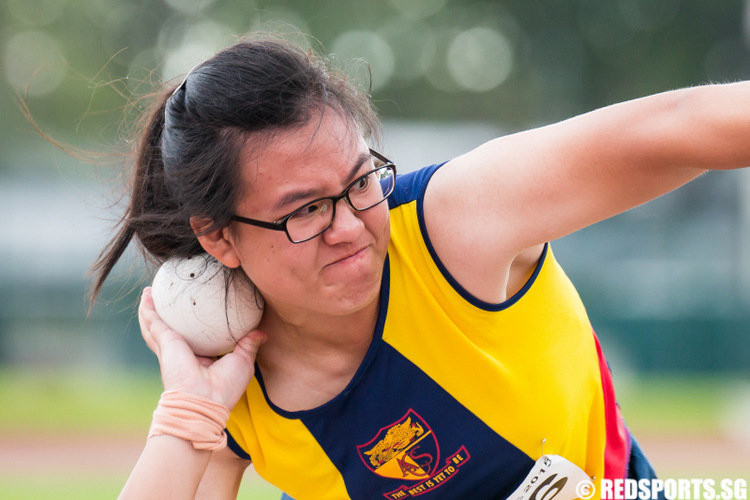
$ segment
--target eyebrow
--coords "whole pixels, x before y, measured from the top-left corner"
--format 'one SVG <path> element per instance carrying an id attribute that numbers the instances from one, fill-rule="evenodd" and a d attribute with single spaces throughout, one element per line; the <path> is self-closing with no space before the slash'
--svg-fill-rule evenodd
<path id="1" fill-rule="evenodd" d="M 320 189 L 308 189 L 306 190 L 292 191 L 282 196 L 273 207 L 273 211 L 281 210 L 283 208 L 301 201 L 304 200 L 311 200 L 320 197 Z M 369 153 L 363 153 L 358 156 L 346 179 L 346 185 L 348 186 L 350 182 L 354 180 L 364 164 L 366 162 L 372 157 Z"/>

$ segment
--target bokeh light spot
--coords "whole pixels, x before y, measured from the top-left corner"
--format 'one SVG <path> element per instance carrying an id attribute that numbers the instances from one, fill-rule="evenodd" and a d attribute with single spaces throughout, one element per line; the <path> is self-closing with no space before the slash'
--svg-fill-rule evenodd
<path id="1" fill-rule="evenodd" d="M 36 96 L 48 94 L 59 86 L 63 81 L 66 73 L 67 67 L 60 42 L 54 37 L 39 31 L 26 31 L 15 35 L 9 39 L 5 46 L 4 57 L 4 70 L 7 79 L 16 90 Z"/>
<path id="2" fill-rule="evenodd" d="M 451 76 L 462 89 L 477 92 L 482 92 L 494 89 L 507 79 L 513 67 L 513 49 L 509 41 L 498 31 L 489 28 L 477 27 L 459 33 L 452 41 L 447 52 L 447 66 Z"/>
<path id="3" fill-rule="evenodd" d="M 6 5 L 9 13 L 18 20 L 30 26 L 42 26 L 50 23 L 59 18 L 69 2 L 69 0 L 7 0 Z"/>
<path id="4" fill-rule="evenodd" d="M 348 63 L 353 60 L 365 60 L 372 69 L 372 89 L 375 90 L 388 84 L 393 76 L 395 61 L 393 50 L 387 40 L 379 34 L 373 32 L 360 30 L 352 30 L 344 33 L 337 37 L 332 46 L 333 53 L 342 63 Z"/>
<path id="5" fill-rule="evenodd" d="M 196 24 L 185 26 L 183 31 L 179 34 L 180 42 L 176 44 L 173 50 L 167 50 L 163 70 L 164 78 L 171 79 L 186 73 L 193 67 L 209 57 L 224 46 L 231 33 L 231 27 L 212 21 L 206 21 Z M 173 32 L 169 38 L 174 39 L 178 37 L 178 32 Z"/>
<path id="6" fill-rule="evenodd" d="M 398 51 L 394 53 L 395 62 L 393 80 L 398 82 L 411 83 L 423 76 L 434 52 L 434 34 L 428 25 L 420 21 L 399 19 L 386 24 L 379 32 L 389 43 L 391 47 L 399 47 Z"/>

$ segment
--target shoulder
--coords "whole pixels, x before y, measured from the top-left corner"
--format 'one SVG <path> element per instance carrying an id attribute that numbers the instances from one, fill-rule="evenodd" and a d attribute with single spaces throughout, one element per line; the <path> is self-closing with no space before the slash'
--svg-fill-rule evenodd
<path id="1" fill-rule="evenodd" d="M 388 199 L 389 208 L 393 209 L 401 205 L 415 201 L 422 201 L 427 186 L 436 171 L 446 163 L 434 164 L 417 170 L 402 174 L 398 174 L 394 192 Z"/>

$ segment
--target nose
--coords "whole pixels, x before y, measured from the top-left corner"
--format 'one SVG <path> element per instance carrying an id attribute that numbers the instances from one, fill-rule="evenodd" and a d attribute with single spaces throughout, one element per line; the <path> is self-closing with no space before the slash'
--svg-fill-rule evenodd
<path id="1" fill-rule="evenodd" d="M 335 209 L 334 217 L 331 225 L 322 235 L 326 243 L 332 245 L 337 243 L 353 241 L 359 236 L 364 227 L 364 223 L 358 214 L 361 213 L 354 210 L 344 198 L 338 200 Z"/>

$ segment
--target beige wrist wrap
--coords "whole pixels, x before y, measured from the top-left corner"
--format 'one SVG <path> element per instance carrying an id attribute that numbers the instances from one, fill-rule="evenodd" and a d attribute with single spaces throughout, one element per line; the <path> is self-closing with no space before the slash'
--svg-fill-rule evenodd
<path id="1" fill-rule="evenodd" d="M 202 397 L 177 391 L 165 391 L 162 395 L 154 414 L 148 437 L 163 435 L 169 435 L 189 441 L 195 449 L 216 451 L 222 449 L 226 446 L 227 439 L 224 429 L 230 413 L 229 409 L 225 406 Z"/>

